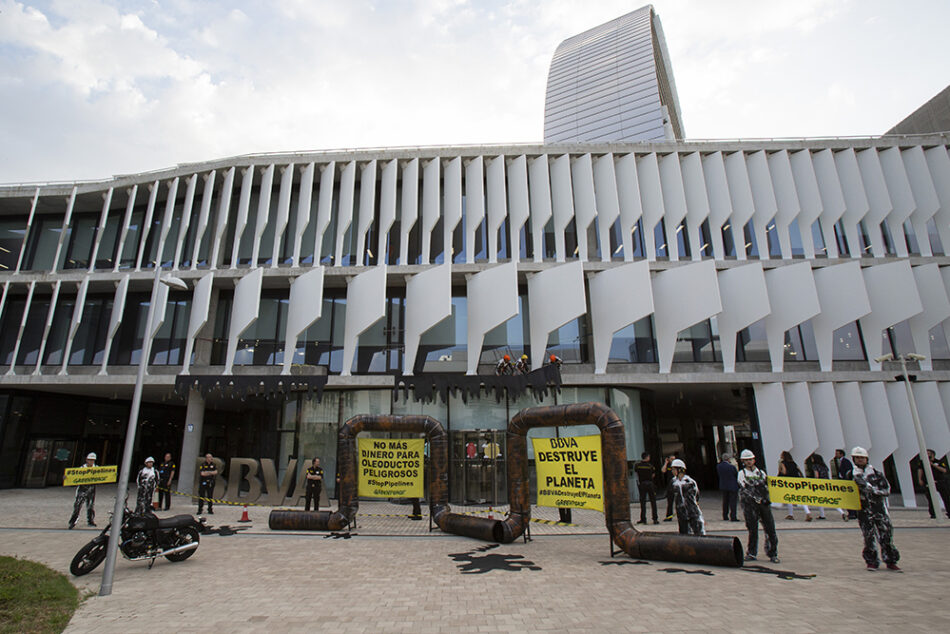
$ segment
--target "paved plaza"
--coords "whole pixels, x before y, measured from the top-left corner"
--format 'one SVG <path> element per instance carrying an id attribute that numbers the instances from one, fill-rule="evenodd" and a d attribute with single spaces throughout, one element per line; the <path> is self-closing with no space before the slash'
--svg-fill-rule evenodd
<path id="1" fill-rule="evenodd" d="M 893 510 L 903 573 L 866 572 L 860 555 L 861 537 L 856 522 L 843 523 L 834 510 L 824 522 L 784 521 L 784 512 L 776 508 L 781 564 L 739 569 L 659 562 L 636 562 L 621 552 L 611 559 L 602 514 L 574 511 L 575 526 L 532 525 L 533 541 L 496 545 L 428 530 L 428 522 L 402 517 L 409 507 L 373 501 L 361 504 L 359 524 L 351 536 L 271 531 L 267 528 L 268 507 L 250 507 L 251 524 L 238 524 L 241 508 L 216 506 L 208 524 L 245 530 L 204 535 L 196 555 L 181 564 L 158 560 L 150 571 L 146 563 L 118 560 L 113 595 L 97 597 L 103 566 L 73 582 L 90 596 L 76 612 L 66 632 L 143 632 L 158 629 L 189 632 L 382 631 L 442 632 L 525 631 L 653 631 L 810 632 L 837 628 L 891 631 L 911 629 L 944 630 L 950 619 L 946 590 L 950 585 L 950 528 L 936 528 L 923 510 Z M 91 529 L 66 530 L 72 490 L 55 488 L 0 490 L 0 553 L 38 560 L 66 574 L 73 554 L 96 533 Z M 744 524 L 719 521 L 718 496 L 709 496 L 702 502 L 711 534 L 735 534 L 745 543 Z M 100 526 L 111 510 L 113 496 L 102 486 L 96 505 Z M 171 514 L 195 510 L 182 498 L 176 498 Z M 557 510 L 541 508 L 534 515 L 555 520 Z M 662 523 L 648 529 L 675 532 L 675 523 Z M 486 508 L 452 507 L 456 511 L 482 511 Z M 639 506 L 632 506 L 633 520 L 639 516 Z"/>

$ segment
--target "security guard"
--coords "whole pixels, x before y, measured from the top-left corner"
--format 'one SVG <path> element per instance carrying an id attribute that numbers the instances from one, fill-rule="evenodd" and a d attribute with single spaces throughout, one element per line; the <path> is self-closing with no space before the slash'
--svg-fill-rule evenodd
<path id="1" fill-rule="evenodd" d="M 874 469 L 868 462 L 868 453 L 864 448 L 857 446 L 852 449 L 853 478 L 859 489 L 861 504 L 858 518 L 864 541 L 863 557 L 869 571 L 878 570 L 880 563 L 875 542 L 880 546 L 881 556 L 889 570 L 901 572 L 897 564 L 900 555 L 893 543 L 893 527 L 889 516 L 887 500 L 891 488 L 884 474 Z"/>
<path id="2" fill-rule="evenodd" d="M 641 514 L 638 524 L 646 524 L 647 499 L 652 504 L 652 515 L 654 524 L 659 524 L 658 517 L 656 497 L 656 488 L 654 480 L 655 474 L 655 468 L 651 461 L 649 452 L 643 452 L 641 455 L 641 460 L 636 463 L 634 467 L 637 477 L 637 483 L 641 507 Z"/>
<path id="3" fill-rule="evenodd" d="M 679 526 L 679 534 L 689 534 L 691 530 L 695 535 L 705 535 L 704 520 L 698 501 L 699 490 L 696 481 L 686 474 L 686 466 L 683 460 L 675 459 L 671 465 L 673 476 L 671 482 L 674 492 L 674 500 Z"/>
<path id="4" fill-rule="evenodd" d="M 311 499 L 314 503 L 314 510 L 319 510 L 322 481 L 324 472 L 320 464 L 320 459 L 315 457 L 312 462 L 311 466 L 306 469 L 306 483 L 305 512 L 310 510 Z"/>
<path id="5" fill-rule="evenodd" d="M 83 504 L 86 504 L 87 518 L 87 524 L 91 527 L 95 527 L 94 519 L 95 515 L 94 507 L 95 499 L 95 485 L 89 484 L 77 486 L 73 512 L 68 523 L 68 528 L 73 529 L 80 513 Z M 97 456 L 94 452 L 88 454 L 84 468 L 91 468 L 95 466 Z"/>
<path id="6" fill-rule="evenodd" d="M 208 513 L 213 515 L 213 504 L 211 500 L 213 498 L 216 476 L 218 472 L 211 453 L 205 454 L 205 461 L 199 466 L 199 474 L 200 478 L 199 483 L 198 514 L 202 514 L 203 504 L 207 497 L 208 509 Z"/>
<path id="7" fill-rule="evenodd" d="M 758 524 L 761 523 L 765 534 L 765 552 L 772 563 L 780 563 L 777 553 L 777 536 L 770 503 L 767 475 L 755 466 L 755 454 L 746 448 L 739 454 L 744 468 L 738 473 L 739 498 L 742 506 L 748 533 L 747 552 L 744 560 L 751 561 L 756 559 L 758 542 Z"/>

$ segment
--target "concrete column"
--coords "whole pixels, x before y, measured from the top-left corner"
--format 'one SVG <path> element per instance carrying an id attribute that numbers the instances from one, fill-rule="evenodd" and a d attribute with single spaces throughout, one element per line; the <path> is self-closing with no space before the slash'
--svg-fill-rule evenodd
<path id="1" fill-rule="evenodd" d="M 178 490 L 184 493 L 192 494 L 194 485 L 196 464 L 201 448 L 205 400 L 197 390 L 190 390 L 188 398 L 185 423 L 178 476 Z"/>

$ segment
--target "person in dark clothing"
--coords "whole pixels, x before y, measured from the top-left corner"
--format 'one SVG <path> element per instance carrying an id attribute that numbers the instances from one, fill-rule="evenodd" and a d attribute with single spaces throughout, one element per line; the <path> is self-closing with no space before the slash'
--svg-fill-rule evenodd
<path id="1" fill-rule="evenodd" d="M 857 515 L 864 540 L 862 555 L 870 572 L 879 569 L 880 562 L 875 541 L 880 547 L 881 557 L 889 570 L 901 572 L 897 563 L 901 555 L 893 543 L 893 527 L 888 513 L 887 502 L 891 487 L 885 476 L 868 464 L 868 453 L 863 447 L 854 447 L 851 453 L 854 467 L 853 478 L 858 487 L 861 501 L 861 509 Z"/>
<path id="2" fill-rule="evenodd" d="M 950 518 L 950 469 L 946 455 L 943 459 L 937 460 L 934 450 L 928 449 L 926 453 L 930 464 L 936 489 L 943 501 L 946 514 Z M 931 518 L 936 518 L 935 509 L 924 471 L 922 462 L 918 469 L 917 475 L 919 484 L 924 487 L 924 491 L 928 504 L 929 513 Z"/>
<path id="3" fill-rule="evenodd" d="M 208 452 L 205 456 L 205 461 L 199 466 L 199 483 L 198 514 L 202 514 L 203 504 L 207 498 L 208 513 L 213 515 L 213 505 L 212 500 L 214 493 L 215 480 L 218 473 L 217 468 L 214 463 L 212 454 Z"/>
<path id="4" fill-rule="evenodd" d="M 677 455 L 673 454 L 665 459 L 663 466 L 661 468 L 661 472 L 664 476 L 666 487 L 666 493 L 667 507 L 664 522 L 671 522 L 673 519 L 674 493 L 672 484 L 673 474 L 671 464 Z"/>
<path id="5" fill-rule="evenodd" d="M 637 481 L 641 510 L 641 516 L 638 524 L 646 524 L 646 509 L 647 499 L 649 499 L 652 509 L 652 516 L 654 525 L 659 523 L 657 510 L 656 493 L 656 488 L 654 480 L 655 474 L 655 468 L 650 461 L 650 454 L 644 451 L 641 455 L 641 460 L 635 464 L 634 469 L 637 476 Z"/>
<path id="6" fill-rule="evenodd" d="M 844 449 L 836 449 L 832 465 L 832 479 L 853 480 L 853 465 L 847 457 Z M 852 510 L 847 510 L 839 508 L 838 509 L 843 521 L 857 518 L 857 513 Z"/>
<path id="7" fill-rule="evenodd" d="M 748 540 L 745 561 L 756 560 L 758 544 L 758 526 L 761 522 L 765 535 L 765 552 L 772 563 L 780 563 L 777 553 L 777 544 L 778 540 L 772 513 L 766 474 L 755 466 L 755 457 L 752 451 L 745 449 L 740 455 L 743 466 L 737 477 L 739 489 L 739 496 L 742 504 L 748 535 Z"/>
<path id="8" fill-rule="evenodd" d="M 817 453 L 813 453 L 806 459 L 804 464 L 806 477 L 817 479 L 830 479 L 830 474 L 829 469 L 821 455 Z M 824 507 L 818 505 L 817 509 L 818 513 L 818 520 L 825 520 L 826 518 Z"/>
<path id="9" fill-rule="evenodd" d="M 307 483 L 306 488 L 305 507 L 305 511 L 309 511 L 312 500 L 314 504 L 314 510 L 319 510 L 323 476 L 324 472 L 320 464 L 320 459 L 315 457 L 312 462 L 311 466 L 306 469 L 306 479 Z"/>
<path id="10" fill-rule="evenodd" d="M 803 474 L 789 451 L 782 451 L 778 468 L 778 472 L 779 476 L 786 477 L 802 478 Z M 794 520 L 793 510 L 795 505 L 787 503 L 787 513 L 786 520 Z M 805 519 L 808 523 L 813 519 L 808 506 L 802 503 L 802 507 L 805 512 Z"/>
<path id="11" fill-rule="evenodd" d="M 158 502 L 159 508 L 168 511 L 170 506 L 172 481 L 176 472 L 176 465 L 173 461 L 171 453 L 166 453 L 164 460 L 158 467 L 159 475 Z"/>
<path id="12" fill-rule="evenodd" d="M 721 457 L 721 461 L 717 466 L 717 471 L 719 483 L 719 488 L 722 493 L 722 519 L 737 522 L 738 482 L 737 480 L 738 472 L 737 468 L 730 462 L 731 455 L 725 452 Z"/>

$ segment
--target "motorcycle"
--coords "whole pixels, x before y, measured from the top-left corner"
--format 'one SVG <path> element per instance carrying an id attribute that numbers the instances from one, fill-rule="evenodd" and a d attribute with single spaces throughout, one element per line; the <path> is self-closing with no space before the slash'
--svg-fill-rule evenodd
<path id="1" fill-rule="evenodd" d="M 177 562 L 183 561 L 191 556 L 198 547 L 203 520 L 197 520 L 191 515 L 178 515 L 168 518 L 159 518 L 150 512 L 143 514 L 133 513 L 126 509 L 120 533 L 119 550 L 125 558 L 131 561 L 151 560 L 149 564 L 149 570 L 157 557 L 163 556 L 170 561 Z M 93 570 L 106 558 L 110 531 L 112 524 L 111 519 L 100 534 L 77 552 L 70 565 L 70 572 L 77 577 L 87 574 Z"/>

